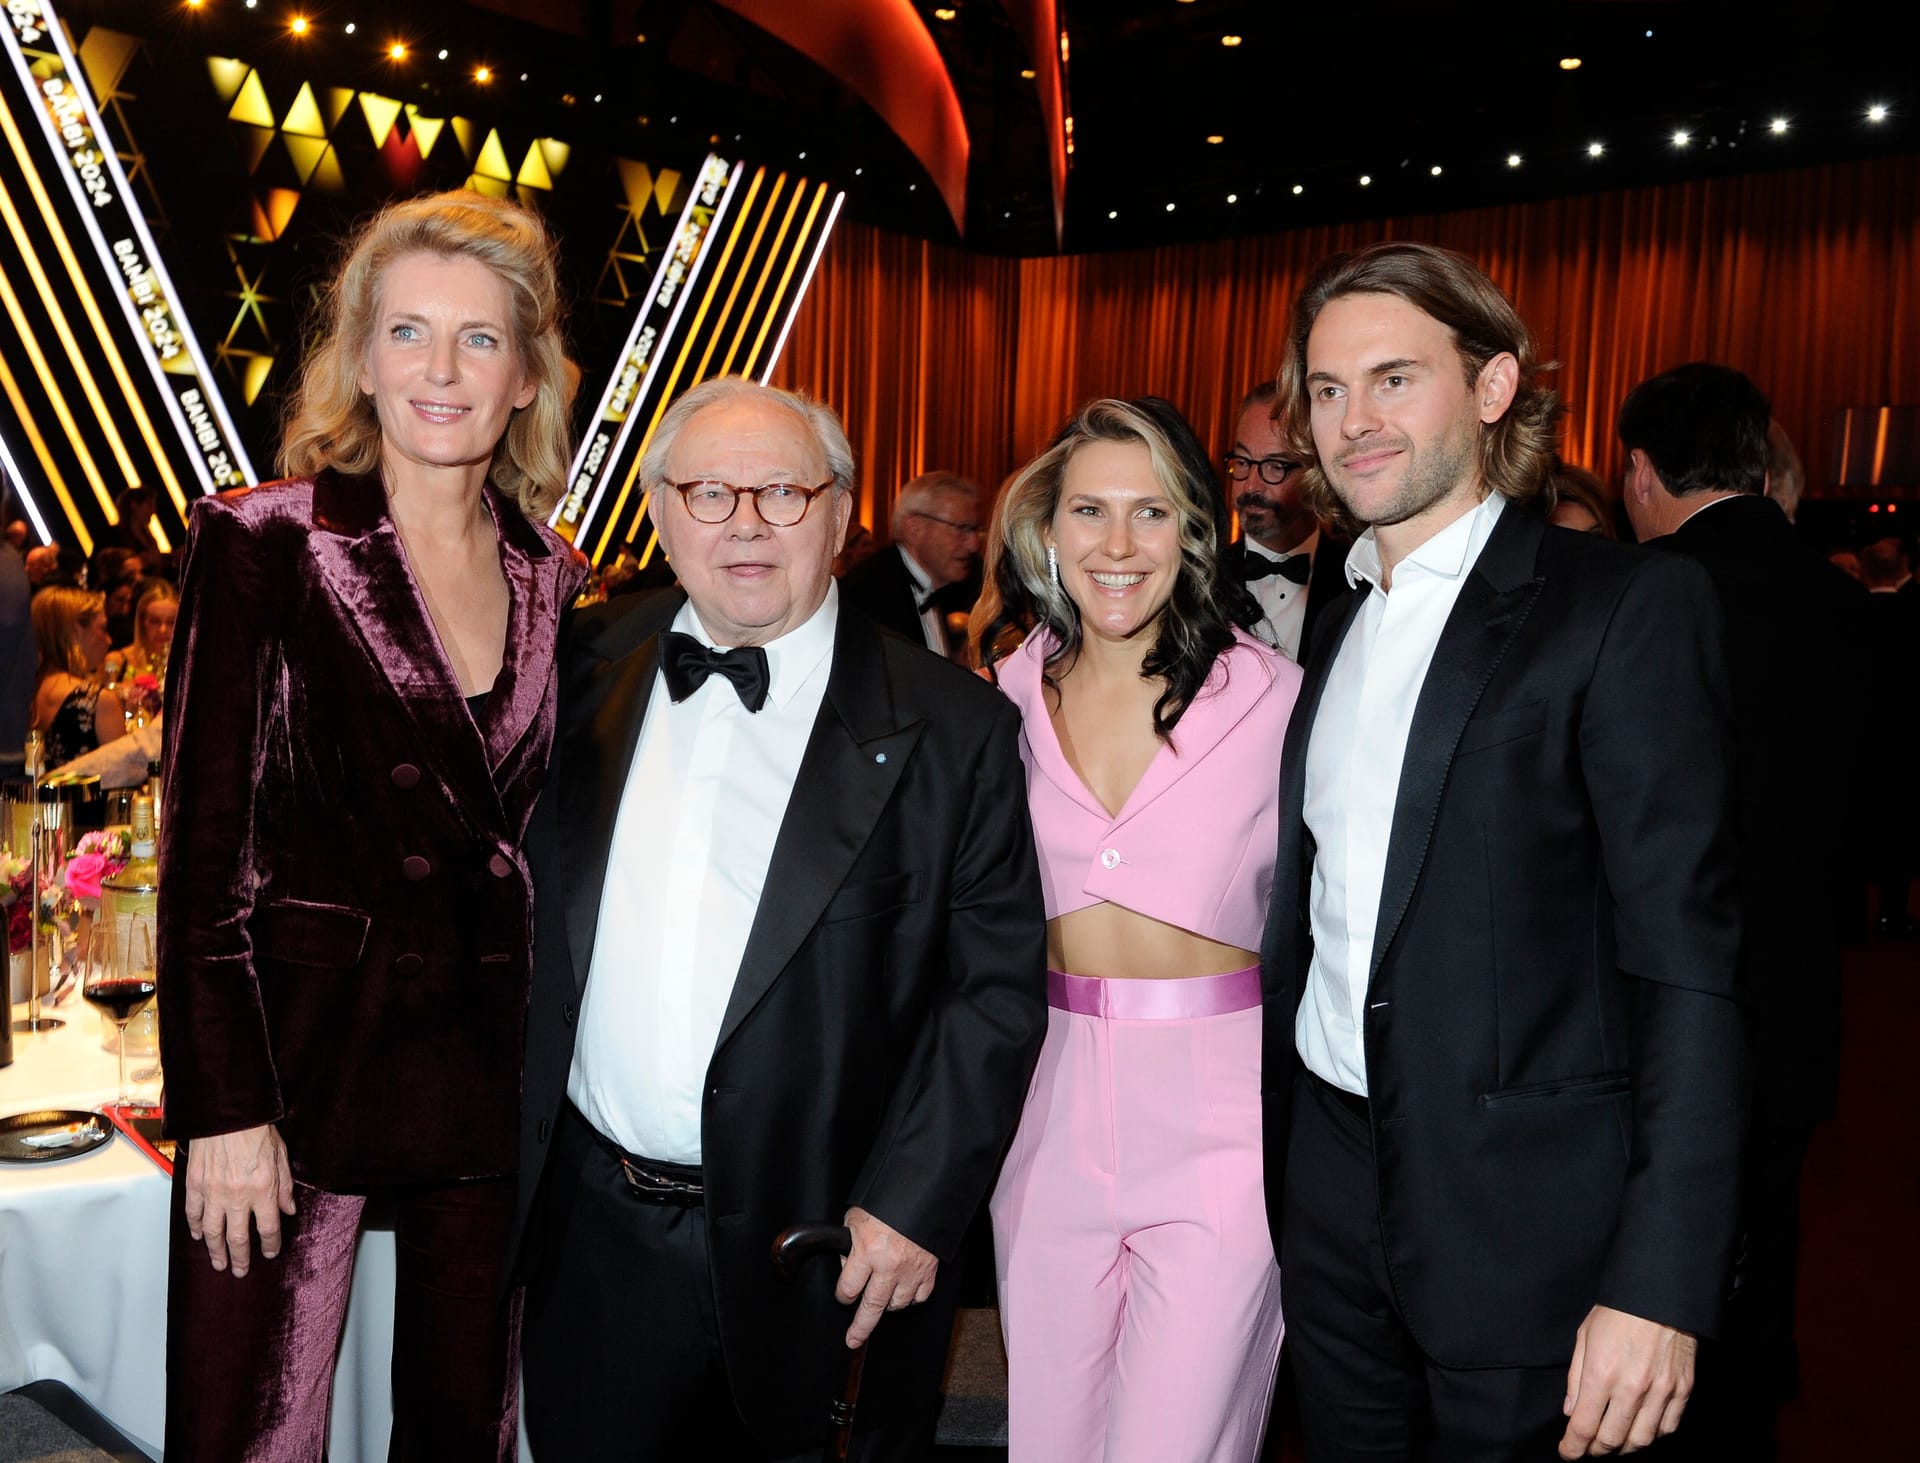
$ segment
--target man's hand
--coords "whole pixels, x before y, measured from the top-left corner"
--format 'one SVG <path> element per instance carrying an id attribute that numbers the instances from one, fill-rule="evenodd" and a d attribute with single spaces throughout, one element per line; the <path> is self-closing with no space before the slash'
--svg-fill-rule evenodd
<path id="1" fill-rule="evenodd" d="M 1697 1341 L 1691 1334 L 1596 1304 L 1578 1330 L 1562 1411 L 1570 1418 L 1558 1450 L 1562 1459 L 1640 1450 L 1676 1430 L 1694 1384 Z"/>
<path id="2" fill-rule="evenodd" d="M 848 1209 L 844 1220 L 853 1237 L 852 1249 L 843 1266 L 835 1293 L 842 1303 L 861 1301 L 845 1338 L 849 1349 L 864 1345 L 883 1313 L 925 1301 L 933 1291 L 939 1260 L 860 1207 Z"/>
<path id="3" fill-rule="evenodd" d="M 246 1275 L 250 1262 L 250 1223 L 259 1230 L 261 1257 L 275 1259 L 281 1248 L 280 1215 L 294 1215 L 293 1185 L 284 1142 L 272 1126 L 263 1126 L 189 1141 L 183 1213 L 192 1239 L 205 1242 L 214 1271 L 231 1269 L 235 1279 Z"/>

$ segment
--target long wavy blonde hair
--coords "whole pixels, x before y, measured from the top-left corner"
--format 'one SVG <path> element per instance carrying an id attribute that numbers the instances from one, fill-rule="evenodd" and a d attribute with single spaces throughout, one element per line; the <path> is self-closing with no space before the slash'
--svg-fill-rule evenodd
<path id="1" fill-rule="evenodd" d="M 325 292 L 319 314 L 318 344 L 308 353 L 287 410 L 278 467 L 287 476 L 308 477 L 325 468 L 352 474 L 371 473 L 380 464 L 381 434 L 373 403 L 358 385 L 371 345 L 383 273 L 397 258 L 414 253 L 469 257 L 492 269 L 508 287 L 514 348 L 537 392 L 529 406 L 515 410 L 489 468 L 489 480 L 533 518 L 543 518 L 564 490 L 571 457 L 569 410 L 576 377 L 567 367 L 555 244 L 540 216 L 514 203 L 459 189 L 393 203 L 360 227 L 347 244 L 344 260 Z"/>

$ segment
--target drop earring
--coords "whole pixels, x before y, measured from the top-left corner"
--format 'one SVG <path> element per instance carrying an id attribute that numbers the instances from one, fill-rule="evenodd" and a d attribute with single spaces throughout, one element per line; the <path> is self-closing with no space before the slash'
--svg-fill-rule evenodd
<path id="1" fill-rule="evenodd" d="M 1047 553 L 1049 572 L 1052 582 L 1057 588 L 1060 584 L 1060 579 L 1058 555 L 1056 546 L 1050 544 L 1047 548 Z"/>

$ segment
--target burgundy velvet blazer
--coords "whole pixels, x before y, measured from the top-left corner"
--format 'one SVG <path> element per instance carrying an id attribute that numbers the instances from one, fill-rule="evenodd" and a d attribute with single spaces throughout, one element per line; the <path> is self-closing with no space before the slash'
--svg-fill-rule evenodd
<path id="1" fill-rule="evenodd" d="M 511 604 L 505 661 L 478 724 L 467 707 L 408 566 L 378 478 L 324 474 L 203 498 L 192 513 L 166 708 L 158 981 L 169 1132 L 185 1139 L 277 1123 L 298 1179 L 334 1190 L 513 1173 L 531 948 L 530 878 L 520 846 L 553 744 L 558 621 L 584 578 L 563 540 L 488 488 Z"/>

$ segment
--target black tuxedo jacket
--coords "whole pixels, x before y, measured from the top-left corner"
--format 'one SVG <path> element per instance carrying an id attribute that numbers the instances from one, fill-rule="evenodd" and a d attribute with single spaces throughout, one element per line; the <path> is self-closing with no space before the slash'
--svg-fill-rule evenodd
<path id="1" fill-rule="evenodd" d="M 891 638 L 842 605 L 827 686 L 773 853 L 762 899 L 709 1066 L 702 1122 L 705 1204 L 718 1323 L 732 1387 L 748 1426 L 774 1451 L 792 1451 L 823 1431 L 826 1403 L 837 1386 L 850 1312 L 833 1300 L 834 1266 L 819 1263 L 794 1283 L 774 1278 L 769 1243 L 787 1225 L 863 1207 L 947 1263 L 998 1172 L 1046 1025 L 1044 916 L 1013 707 L 990 686 L 947 662 Z M 538 1224 L 526 1227 L 570 1071 L 577 1013 L 591 963 L 609 844 L 656 674 L 658 638 L 685 600 L 672 590 L 582 610 L 563 643 L 555 774 L 528 835 L 536 886 L 535 970 L 528 1029 L 516 1246 L 524 1233 L 538 1265 Z M 948 1341 L 954 1287 L 944 1269 L 933 1303 L 884 1317 L 874 1341 L 861 1413 L 883 1412 L 888 1400 L 930 1397 Z M 634 1325 L 647 1325 L 645 1296 L 633 1296 Z"/>
<path id="2" fill-rule="evenodd" d="M 1419 695 L 1397 790 L 1363 1030 L 1383 1246 L 1403 1318 L 1427 1357 L 1448 1368 L 1566 1365 L 1584 1315 L 1597 1302 L 1697 1333 L 1713 1331 L 1727 1284 L 1735 1235 L 1744 1104 L 1742 1032 L 1733 994 L 1738 935 L 1730 840 L 1724 644 L 1710 584 L 1695 565 L 1549 527 L 1535 513 L 1509 505 L 1459 592 Z M 1314 850 L 1302 819 L 1307 751 L 1328 671 L 1367 591 L 1322 625 L 1283 750 L 1281 839 L 1263 955 L 1266 1025 L 1263 1076 L 1269 1212 L 1277 1223 L 1296 1056 L 1294 1025 L 1313 950 L 1307 905 Z"/>
<path id="3" fill-rule="evenodd" d="M 842 576 L 840 583 L 843 604 L 853 607 L 880 625 L 915 644 L 926 647 L 918 606 L 918 589 L 909 572 L 897 545 L 890 545 L 870 555 Z"/>
<path id="4" fill-rule="evenodd" d="M 1313 644 L 1316 624 L 1332 605 L 1344 603 L 1349 590 L 1344 571 L 1351 540 L 1333 535 L 1323 527 L 1312 558 L 1299 653 L 1300 664 L 1305 664 Z M 1248 553 L 1244 539 L 1236 539 L 1231 550 L 1236 556 Z"/>
<path id="5" fill-rule="evenodd" d="M 1859 586 L 1802 542 L 1775 502 L 1756 495 L 1727 499 L 1699 510 L 1657 547 L 1696 560 L 1709 572 L 1725 613 L 1732 696 L 1742 925 L 1741 988 L 1753 1041 L 1756 1115 L 1771 1125 L 1805 1129 L 1834 1115 L 1840 1048 L 1839 912 L 1849 870 L 1844 858 L 1857 796 L 1864 686 Z"/>

